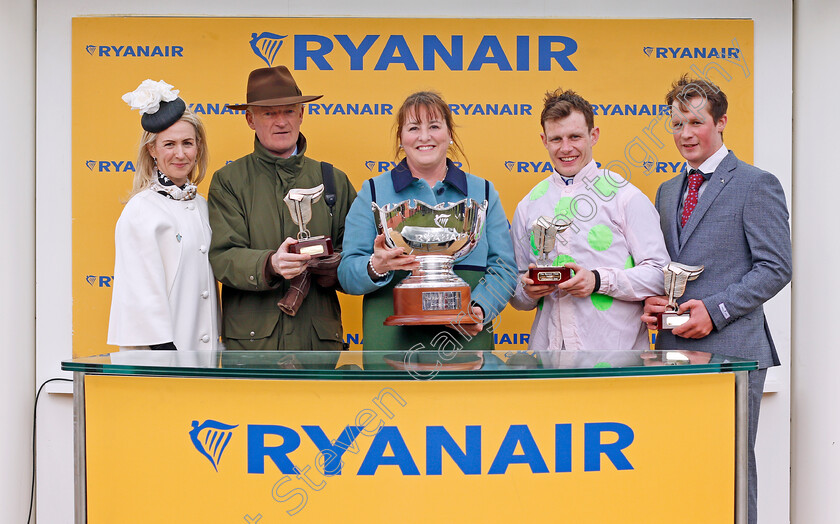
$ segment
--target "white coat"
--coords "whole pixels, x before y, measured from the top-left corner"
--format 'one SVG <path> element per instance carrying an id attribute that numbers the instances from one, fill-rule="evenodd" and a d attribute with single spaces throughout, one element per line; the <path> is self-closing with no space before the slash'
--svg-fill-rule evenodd
<path id="1" fill-rule="evenodd" d="M 115 233 L 115 269 L 108 338 L 108 344 L 138 347 L 171 342 L 180 350 L 210 350 L 219 348 L 219 314 L 216 284 L 208 258 L 211 234 L 206 201 L 201 195 L 190 201 L 176 201 L 151 190 L 140 192 L 129 200 L 117 222 Z"/>

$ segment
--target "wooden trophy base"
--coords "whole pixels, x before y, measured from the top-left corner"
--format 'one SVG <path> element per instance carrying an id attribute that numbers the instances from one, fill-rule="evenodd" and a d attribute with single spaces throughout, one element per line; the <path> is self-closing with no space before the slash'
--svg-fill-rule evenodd
<path id="1" fill-rule="evenodd" d="M 323 236 L 310 237 L 309 239 L 300 240 L 296 243 L 289 246 L 289 252 L 297 254 L 307 254 L 314 258 L 323 257 L 331 255 L 334 253 L 331 237 L 321 235 Z"/>
<path id="2" fill-rule="evenodd" d="M 470 286 L 397 287 L 393 291 L 395 314 L 386 318 L 383 324 L 388 326 L 399 325 L 437 325 L 460 324 L 475 324 L 479 323 L 470 315 Z"/>
<path id="3" fill-rule="evenodd" d="M 689 313 L 678 314 L 677 312 L 669 312 L 667 311 L 656 315 L 657 319 L 657 330 L 671 330 L 684 324 L 691 318 Z"/>
<path id="4" fill-rule="evenodd" d="M 566 281 L 570 279 L 572 275 L 572 270 L 569 268 L 558 266 L 552 267 L 538 267 L 530 268 L 528 276 L 533 281 L 535 285 L 554 284 L 558 284 Z"/>

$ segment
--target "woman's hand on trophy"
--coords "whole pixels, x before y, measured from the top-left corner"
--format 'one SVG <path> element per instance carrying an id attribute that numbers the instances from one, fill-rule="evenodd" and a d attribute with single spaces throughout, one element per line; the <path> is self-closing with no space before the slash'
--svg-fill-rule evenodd
<path id="1" fill-rule="evenodd" d="M 275 253 L 271 257 L 271 265 L 273 270 L 279 275 L 286 279 L 291 279 L 302 273 L 307 268 L 307 263 L 312 257 L 306 254 L 289 253 L 289 246 L 298 241 L 288 236 Z"/>
<path id="2" fill-rule="evenodd" d="M 484 313 L 481 307 L 477 306 L 471 306 L 471 316 L 473 320 L 478 322 L 474 324 L 463 324 L 460 326 L 469 336 L 473 337 L 483 330 L 484 322 L 483 324 L 484 317 Z"/>
<path id="3" fill-rule="evenodd" d="M 370 260 L 370 265 L 374 272 L 378 274 L 386 274 L 391 271 L 398 270 L 411 271 L 419 268 L 419 263 L 414 255 L 406 255 L 401 247 L 390 248 L 386 245 L 384 234 L 379 234 L 374 241 L 374 253 Z"/>
<path id="4" fill-rule="evenodd" d="M 532 299 L 537 300 L 554 292 L 557 288 L 557 284 L 535 284 L 533 280 L 528 277 L 528 273 L 527 272 L 520 277 L 525 293 Z M 533 263 L 529 264 L 529 268 L 533 268 L 537 266 Z"/>

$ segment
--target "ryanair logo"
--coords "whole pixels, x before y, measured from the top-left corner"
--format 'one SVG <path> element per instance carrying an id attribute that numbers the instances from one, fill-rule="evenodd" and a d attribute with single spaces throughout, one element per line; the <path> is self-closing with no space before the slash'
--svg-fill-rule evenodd
<path id="1" fill-rule="evenodd" d="M 457 104 L 449 104 L 450 109 L 454 115 L 474 116 L 478 115 L 485 116 L 503 116 L 507 115 L 514 116 L 531 116 L 533 108 L 532 104 L 520 104 L 476 103 L 468 104 L 461 103 Z"/>
<path id="2" fill-rule="evenodd" d="M 396 168 L 398 162 L 390 161 L 379 161 L 369 160 L 365 162 L 365 167 L 370 171 L 377 173 L 382 173 Z"/>
<path id="3" fill-rule="evenodd" d="M 551 424 L 555 438 L 539 442 L 527 424 L 510 425 L 503 435 L 494 433 L 493 438 L 482 438 L 483 428 L 480 424 L 457 427 L 434 425 L 411 429 L 410 433 L 425 432 L 425 443 L 407 442 L 399 426 L 384 424 L 375 410 L 366 409 L 367 425 L 347 425 L 334 440 L 318 425 L 289 426 L 265 424 L 248 424 L 242 427 L 247 434 L 245 441 L 248 475 L 265 475 L 267 467 L 287 475 L 305 476 L 308 471 L 317 471 L 325 477 L 344 476 L 346 469 L 345 452 L 362 457 L 357 470 L 348 475 L 372 476 L 385 470 L 398 471 L 404 476 L 421 476 L 422 462 L 418 463 L 412 450 L 426 450 L 425 475 L 442 476 L 442 457 L 447 454 L 466 475 L 505 475 L 511 466 L 518 464 L 529 465 L 532 473 L 551 473 L 545 457 L 554 457 L 553 473 L 570 473 L 581 466 L 572 464 L 573 450 L 584 457 L 583 471 L 602 471 L 602 459 L 606 458 L 614 470 L 634 470 L 624 451 L 635 442 L 635 432 L 629 425 L 618 422 L 588 422 L 583 424 L 584 441 L 575 443 L 571 440 L 573 423 Z M 222 457 L 233 436 L 233 429 L 240 427 L 209 419 L 200 424 L 194 419 L 189 435 L 196 450 L 209 461 L 217 472 Z M 314 469 L 309 466 L 302 467 L 300 449 L 306 437 L 319 450 Z M 464 451 L 453 444 L 457 435 L 466 435 L 466 445 Z M 489 467 L 482 462 L 483 448 L 495 457 Z M 359 444 L 361 435 L 374 438 L 366 449 Z"/>
<path id="4" fill-rule="evenodd" d="M 741 50 L 737 47 L 657 47 L 645 46 L 642 50 L 644 54 L 651 58 L 662 59 L 683 59 L 688 58 L 692 59 L 705 58 L 715 58 L 739 60 Z"/>
<path id="5" fill-rule="evenodd" d="M 595 116 L 657 116 L 670 114 L 670 106 L 666 104 L 623 104 L 619 103 L 603 104 L 591 104 L 592 109 Z"/>
<path id="6" fill-rule="evenodd" d="M 681 173 L 688 169 L 688 162 L 659 162 L 654 156 L 654 160 L 644 160 L 640 167 L 644 168 L 646 174 L 657 173 L 668 173 L 672 174 L 677 173 Z"/>
<path id="7" fill-rule="evenodd" d="M 643 165 L 644 170 L 648 173 L 666 173 L 673 174 L 680 173 L 687 169 L 687 162 L 646 161 L 644 160 Z"/>
<path id="8" fill-rule="evenodd" d="M 281 35 L 271 32 L 251 33 L 250 46 L 255 55 L 272 67 L 285 38 L 289 38 L 292 58 L 283 59 L 282 63 L 292 64 L 294 70 L 333 70 L 336 63 L 349 63 L 349 69 L 383 71 L 391 69 L 435 71 L 439 69 L 453 71 L 478 71 L 484 69 L 503 71 L 578 71 L 571 58 L 578 50 L 577 40 L 563 35 L 518 35 L 513 39 L 492 34 L 474 38 L 459 34 L 441 35 L 423 35 L 419 41 L 401 34 L 369 34 L 353 39 L 348 34 L 328 35 L 309 34 Z"/>
<path id="9" fill-rule="evenodd" d="M 99 57 L 156 57 L 183 58 L 184 47 L 179 45 L 104 45 L 87 44 L 85 49 L 89 55 Z"/>
<path id="10" fill-rule="evenodd" d="M 568 473 L 581 469 L 580 463 L 571 459 L 575 453 L 583 458 L 582 471 L 591 472 L 606 470 L 631 471 L 635 469 L 624 452 L 635 442 L 635 432 L 629 425 L 618 422 L 587 422 L 582 424 L 583 442 L 572 440 L 573 423 L 553 423 L 554 438 L 539 442 L 527 424 L 509 425 L 504 435 L 482 435 L 485 431 L 481 425 L 469 425 L 458 428 L 434 425 L 411 429 L 425 433 L 425 442 L 407 442 L 403 434 L 406 429 L 378 422 L 374 425 L 347 425 L 334 440 L 329 438 L 323 428 L 317 425 L 294 426 L 247 424 L 247 473 L 251 475 L 265 475 L 267 466 L 290 477 L 275 484 L 275 488 L 292 479 L 291 475 L 307 478 L 311 487 L 313 479 L 306 476 L 309 471 L 320 473 L 323 477 L 344 476 L 349 468 L 344 459 L 345 453 L 357 454 L 364 451 L 359 468 L 348 474 L 360 477 L 399 474 L 403 476 L 443 476 L 444 454 L 466 475 L 503 475 L 526 466 L 533 474 Z M 304 442 L 304 435 L 319 449 L 314 470 L 311 466 L 301 467 L 299 449 Z M 357 442 L 362 434 L 374 437 L 365 451 Z M 273 494 L 278 502 L 287 502 L 296 489 L 282 494 Z M 489 466 L 482 459 L 484 448 L 494 457 Z M 465 435 L 465 449 L 453 444 L 460 435 Z M 417 461 L 414 455 L 425 450 L 425 463 Z M 546 457 L 553 457 L 554 461 L 545 461 Z"/>
<path id="11" fill-rule="evenodd" d="M 189 432 L 189 436 L 196 450 L 204 456 L 211 464 L 217 472 L 223 454 L 233 435 L 232 430 L 239 426 L 226 424 L 213 420 L 207 420 L 200 424 L 194 419 L 191 423 L 192 428 Z"/>
<path id="12" fill-rule="evenodd" d="M 369 160 L 364 163 L 366 168 L 370 171 L 374 173 L 382 173 L 396 168 L 399 163 L 395 161 L 379 160 Z M 460 169 L 462 168 L 463 162 L 453 161 L 453 164 Z"/>
<path id="13" fill-rule="evenodd" d="M 311 103 L 307 103 L 306 108 L 307 114 L 312 115 L 393 115 L 393 105 L 388 103 Z"/>
<path id="14" fill-rule="evenodd" d="M 112 287 L 112 285 L 114 278 L 113 276 L 103 275 L 88 275 L 84 277 L 86 281 L 91 287 L 108 288 Z"/>
<path id="15" fill-rule="evenodd" d="M 511 172 L 522 173 L 551 173 L 555 169 L 551 161 L 542 162 L 522 161 L 513 161 L 509 160 L 504 162 L 504 165 L 507 170 Z"/>
<path id="16" fill-rule="evenodd" d="M 93 172 L 103 173 L 132 172 L 137 172 L 134 164 L 130 161 L 102 160 L 88 160 L 84 162 L 88 169 Z"/>
<path id="17" fill-rule="evenodd" d="M 554 164 L 550 161 L 539 162 L 529 161 L 517 161 L 509 160 L 504 162 L 504 166 L 508 171 L 518 173 L 550 173 L 554 171 Z M 596 165 L 599 169 L 603 166 L 601 163 L 596 161 Z"/>
<path id="18" fill-rule="evenodd" d="M 259 34 L 253 32 L 251 35 L 250 45 L 255 55 L 262 59 L 266 63 L 268 67 L 272 67 L 277 53 L 282 46 L 283 40 L 289 35 L 279 35 L 269 32 L 263 32 Z"/>

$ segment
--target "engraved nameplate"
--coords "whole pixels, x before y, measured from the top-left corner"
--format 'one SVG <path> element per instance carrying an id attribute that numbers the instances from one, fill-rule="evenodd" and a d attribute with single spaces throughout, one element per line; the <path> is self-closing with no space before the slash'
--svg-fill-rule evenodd
<path id="1" fill-rule="evenodd" d="M 304 247 L 299 250 L 300 254 L 316 255 L 321 254 L 325 252 L 324 246 L 319 244 L 320 245 L 315 245 Z"/>
<path id="2" fill-rule="evenodd" d="M 539 274 L 539 278 L 541 282 L 559 282 L 563 280 L 568 274 L 560 271 L 541 271 Z"/>
<path id="3" fill-rule="evenodd" d="M 663 329 L 671 329 L 680 326 L 684 324 L 690 320 L 690 314 L 684 314 L 682 315 L 663 315 Z"/>
<path id="4" fill-rule="evenodd" d="M 461 308 L 461 291 L 431 291 L 422 293 L 422 311 L 456 310 Z"/>

